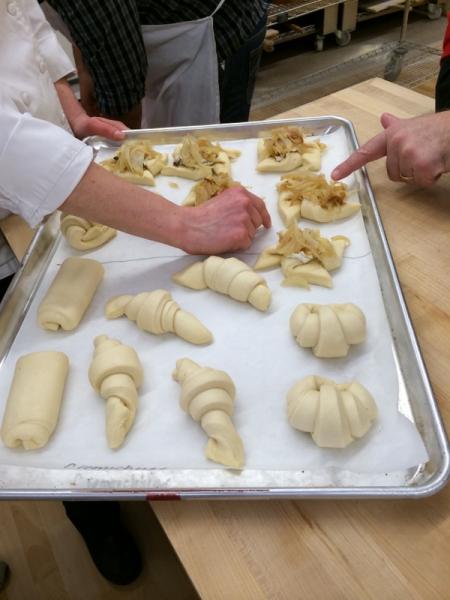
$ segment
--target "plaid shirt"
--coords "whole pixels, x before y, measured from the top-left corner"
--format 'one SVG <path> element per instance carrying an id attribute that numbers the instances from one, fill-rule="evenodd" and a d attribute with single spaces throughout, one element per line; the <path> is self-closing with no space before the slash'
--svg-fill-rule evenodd
<path id="1" fill-rule="evenodd" d="M 147 64 L 140 26 L 148 24 L 163 24 L 200 19 L 212 14 L 220 0 L 164 0 L 160 2 L 153 0 L 47 0 L 60 15 L 68 27 L 74 41 L 79 48 L 94 81 L 97 105 L 101 113 L 110 116 L 116 116 L 127 112 L 142 99 L 145 93 L 145 80 Z M 235 52 L 252 34 L 265 13 L 267 0 L 226 0 L 214 17 L 214 27 L 219 62 L 224 60 Z"/>

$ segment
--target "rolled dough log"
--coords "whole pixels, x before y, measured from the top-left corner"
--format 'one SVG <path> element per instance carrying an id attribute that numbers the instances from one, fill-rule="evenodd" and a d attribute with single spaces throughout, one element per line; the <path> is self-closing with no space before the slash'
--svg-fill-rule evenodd
<path id="1" fill-rule="evenodd" d="M 233 381 L 226 372 L 206 367 L 202 367 L 190 359 L 185 358 L 177 361 L 173 377 L 182 387 L 180 403 L 183 410 L 188 413 L 195 421 L 199 422 L 209 438 L 205 451 L 206 458 L 232 468 L 239 469 L 244 466 L 244 451 L 242 441 L 235 429 L 231 419 L 234 410 L 235 388 Z"/>
<path id="2" fill-rule="evenodd" d="M 47 443 L 55 428 L 57 423 L 67 375 L 69 367 L 69 361 L 65 353 L 53 351 L 42 351 L 25 355 L 19 358 L 16 364 L 13 380 L 9 393 L 1 429 L 1 438 L 6 446 L 12 448 L 22 446 L 26 451 L 44 447 Z"/>
<path id="3" fill-rule="evenodd" d="M 98 286 L 103 278 L 104 272 L 103 266 L 95 260 L 75 257 L 70 257 L 64 261 L 55 277 L 38 309 L 38 322 L 41 328 L 52 331 L 56 331 L 60 328 L 67 331 L 75 329 L 79 324 L 95 293 Z"/>
<path id="4" fill-rule="evenodd" d="M 104 335 L 99 335 L 94 340 L 94 354 L 89 370 L 89 380 L 93 388 L 107 401 L 106 412 L 106 434 L 109 447 L 113 449 L 121 446 L 135 419 L 138 399 L 137 391 L 142 383 L 143 375 L 143 370 L 138 356 L 134 349 Z"/>

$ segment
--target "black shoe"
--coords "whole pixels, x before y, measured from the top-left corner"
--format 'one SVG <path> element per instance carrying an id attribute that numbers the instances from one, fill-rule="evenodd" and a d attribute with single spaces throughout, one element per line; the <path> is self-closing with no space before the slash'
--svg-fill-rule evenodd
<path id="1" fill-rule="evenodd" d="M 10 571 L 9 567 L 7 563 L 3 561 L 0 561 L 0 592 L 2 592 L 5 588 L 8 582 Z"/>
<path id="2" fill-rule="evenodd" d="M 123 525 L 121 520 L 119 503 L 115 501 L 103 502 L 105 501 L 87 502 L 72 501 L 63 503 L 68 517 L 81 535 L 98 570 L 107 580 L 118 585 L 126 585 L 131 583 L 138 577 L 142 570 L 142 561 L 140 553 L 135 541 Z"/>
<path id="3" fill-rule="evenodd" d="M 108 581 L 118 585 L 126 585 L 131 583 L 137 579 L 142 570 L 142 562 L 139 550 L 133 538 L 123 526 L 120 524 L 108 532 L 97 532 L 94 530 L 83 535 L 83 537 L 92 559 L 98 570 Z"/>

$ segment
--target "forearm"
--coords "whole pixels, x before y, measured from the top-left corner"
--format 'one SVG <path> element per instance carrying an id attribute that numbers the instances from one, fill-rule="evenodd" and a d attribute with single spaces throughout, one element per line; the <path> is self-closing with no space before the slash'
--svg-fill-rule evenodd
<path id="1" fill-rule="evenodd" d="M 184 233 L 181 223 L 181 214 L 183 209 L 159 195 L 130 184 L 111 174 L 93 162 L 79 183 L 61 207 L 62 211 L 113 227 L 122 231 L 141 237 L 184 249 Z"/>

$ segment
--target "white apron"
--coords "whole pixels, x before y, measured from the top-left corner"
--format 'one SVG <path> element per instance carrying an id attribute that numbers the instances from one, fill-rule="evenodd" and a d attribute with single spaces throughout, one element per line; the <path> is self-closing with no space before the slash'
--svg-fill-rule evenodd
<path id="1" fill-rule="evenodd" d="M 218 65 L 213 25 L 213 16 L 222 6 L 225 0 L 221 0 L 215 10 L 210 16 L 197 20 L 170 24 L 142 26 L 142 34 L 148 62 L 145 97 L 142 102 L 142 128 L 195 125 L 216 123 L 220 122 L 220 101 L 218 77 Z"/>

